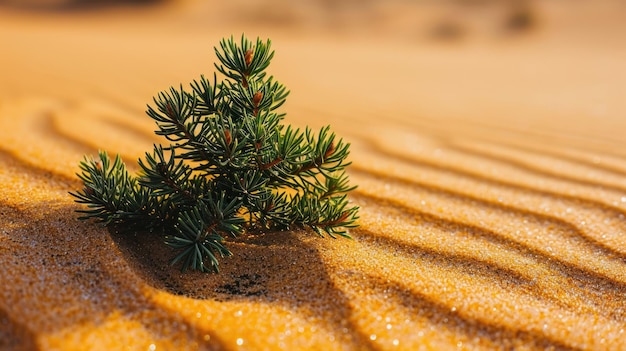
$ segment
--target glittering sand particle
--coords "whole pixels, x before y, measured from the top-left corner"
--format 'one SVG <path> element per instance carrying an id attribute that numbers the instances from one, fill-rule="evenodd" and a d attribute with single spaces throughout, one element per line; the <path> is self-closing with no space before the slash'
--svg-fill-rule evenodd
<path id="1" fill-rule="evenodd" d="M 299 32 L 286 33 L 277 28 L 266 28 L 277 48 L 276 65 L 271 71 L 292 89 L 287 119 L 296 124 L 331 125 L 352 144 L 350 178 L 359 187 L 350 198 L 361 210 L 361 227 L 350 232 L 355 240 L 320 238 L 306 230 L 244 235 L 227 243 L 235 255 L 221 260 L 221 274 L 184 273 L 168 264 L 173 253 L 151 233 L 122 234 L 119 230 L 77 221 L 69 191 L 81 186 L 74 174 L 79 160 L 101 148 L 120 153 L 130 164 L 157 140 L 141 109 L 158 88 L 206 73 L 210 53 L 205 48 L 230 29 L 223 21 L 208 28 L 194 15 L 201 2 L 165 4 L 143 9 L 146 17 L 136 19 L 133 7 L 78 15 L 1 13 L 0 41 L 11 48 L 0 57 L 0 185 L 0 350 L 111 350 L 275 350 L 279 349 L 360 350 L 626 350 L 626 184 L 626 154 L 623 141 L 625 103 L 620 94 L 625 80 L 605 78 L 624 71 L 624 60 L 612 59 L 615 46 L 596 43 L 594 51 L 572 40 L 553 52 L 549 33 L 505 50 L 500 47 L 446 47 L 359 37 L 348 40 L 322 31 L 303 42 Z M 386 88 L 374 94 L 368 86 L 373 79 Z M 170 32 L 161 27 L 165 22 L 177 26 Z M 621 43 L 619 36 L 603 39 Z M 191 29 L 205 28 L 205 35 Z"/>

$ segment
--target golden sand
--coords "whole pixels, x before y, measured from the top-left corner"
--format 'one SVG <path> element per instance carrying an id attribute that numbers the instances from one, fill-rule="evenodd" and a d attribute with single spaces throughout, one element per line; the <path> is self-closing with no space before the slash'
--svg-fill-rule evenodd
<path id="1" fill-rule="evenodd" d="M 433 6 L 415 9 L 406 1 L 328 8 L 274 1 L 275 7 L 245 6 L 240 2 L 210 8 L 205 2 L 188 0 L 147 6 L 117 7 L 72 12 L 33 12 L 0 8 L 0 185 L 0 350 L 240 350 L 312 349 L 319 350 L 622 350 L 626 349 L 626 107 L 626 28 L 619 16 L 619 2 L 582 2 L 574 7 L 543 4 L 538 26 L 527 33 L 505 33 L 472 25 L 483 23 L 471 16 L 459 17 L 467 35 L 442 42 L 426 37 L 428 19 L 447 12 Z M 77 206 L 67 192 L 78 188 L 77 163 L 99 149 L 120 153 L 130 165 L 158 140 L 144 109 L 156 92 L 212 72 L 213 48 L 221 37 L 242 32 L 272 38 L 277 54 L 270 72 L 293 91 L 286 105 L 288 123 L 318 127 L 328 123 L 352 144 L 350 177 L 359 187 L 350 198 L 361 207 L 361 227 L 351 232 L 355 240 L 322 239 L 307 231 L 245 235 L 228 243 L 235 256 L 221 260 L 221 274 L 183 273 L 167 264 L 173 252 L 146 233 L 129 236 L 75 219 Z"/>

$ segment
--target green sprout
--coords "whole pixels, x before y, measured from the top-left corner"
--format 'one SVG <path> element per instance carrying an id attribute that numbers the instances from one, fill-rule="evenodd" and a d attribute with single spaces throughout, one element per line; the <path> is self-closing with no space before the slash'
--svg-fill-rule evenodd
<path id="1" fill-rule="evenodd" d="M 171 264 L 181 263 L 183 269 L 218 272 L 218 258 L 232 255 L 223 243 L 226 236 L 234 237 L 246 231 L 283 230 L 308 227 L 320 235 L 350 237 L 346 229 L 357 227 L 358 207 L 350 205 L 346 194 L 356 187 L 350 185 L 345 169 L 351 163 L 346 161 L 350 144 L 337 137 L 327 126 L 315 133 L 307 127 L 305 131 L 281 124 L 285 116 L 277 111 L 284 103 L 289 92 L 265 72 L 274 54 L 270 40 L 253 42 L 242 36 L 239 44 L 232 38 L 220 41 L 220 48 L 214 48 L 220 63 L 214 66 L 226 78 L 218 83 L 216 73 L 211 81 L 203 76 L 190 84 L 191 90 L 171 88 L 158 94 L 147 112 L 159 128 L 154 132 L 168 140 L 168 146 L 154 145 L 154 149 L 137 162 L 141 170 L 137 176 L 130 175 L 120 157 L 110 158 L 106 152 L 99 152 L 99 160 L 87 156 L 80 164 L 79 177 L 84 185 L 82 190 L 69 193 L 87 207 L 76 211 L 82 214 L 81 219 L 94 219 L 107 225 L 115 225 L 135 231 L 144 230 L 162 234 L 165 242 L 177 252 Z"/>

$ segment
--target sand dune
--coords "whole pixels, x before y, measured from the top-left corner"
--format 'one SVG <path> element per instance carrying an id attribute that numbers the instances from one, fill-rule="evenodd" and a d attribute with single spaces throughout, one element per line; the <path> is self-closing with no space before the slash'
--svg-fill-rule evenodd
<path id="1" fill-rule="evenodd" d="M 359 4 L 322 2 L 294 6 L 274 0 L 275 8 L 242 2 L 220 5 L 191 0 L 66 12 L 30 12 L 3 7 L 0 16 L 0 78 L 0 287 L 0 350 L 95 350 L 106 349 L 161 350 L 223 349 L 470 350 L 489 349 L 626 350 L 626 154 L 624 134 L 626 130 L 626 49 L 618 2 L 582 2 L 575 7 L 537 4 L 535 25 L 522 33 L 502 33 L 502 11 L 485 11 L 491 22 L 477 22 L 477 11 L 405 2 Z M 271 38 L 277 53 L 270 72 L 292 90 L 286 106 L 289 123 L 317 127 L 327 124 L 352 144 L 350 177 L 359 187 L 350 197 L 361 209 L 360 227 L 351 232 L 354 240 L 321 239 L 306 231 L 245 235 L 228 243 L 235 256 L 221 260 L 221 274 L 182 273 L 168 264 L 172 252 L 145 232 L 131 236 L 75 219 L 78 207 L 67 193 L 79 187 L 77 162 L 101 149 L 120 154 L 130 165 L 158 140 L 143 110 L 157 92 L 213 72 L 213 47 L 221 37 L 244 32 Z M 457 38 L 432 38 L 430 24 L 449 18 L 466 32 Z M 582 31 L 577 20 L 584 17 L 587 25 L 605 23 Z M 476 22 L 494 24 L 477 29 Z"/>

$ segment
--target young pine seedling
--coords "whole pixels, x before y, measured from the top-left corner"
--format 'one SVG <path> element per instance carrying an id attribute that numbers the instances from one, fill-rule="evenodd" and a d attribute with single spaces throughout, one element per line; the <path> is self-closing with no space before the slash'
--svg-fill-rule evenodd
<path id="1" fill-rule="evenodd" d="M 285 114 L 278 111 L 288 95 L 286 88 L 265 72 L 274 54 L 270 40 L 251 42 L 243 36 L 238 44 L 233 38 L 223 39 L 215 50 L 219 63 L 214 66 L 226 78 L 220 83 L 214 73 L 212 81 L 203 76 L 190 84 L 190 90 L 172 88 L 157 95 L 147 113 L 157 124 L 156 134 L 165 137 L 168 142 L 166 146 L 158 145 L 137 162 L 141 170 L 137 176 L 130 175 L 120 157 L 111 158 L 101 150 L 98 160 L 88 157 L 81 162 L 78 176 L 84 183 L 84 189 L 71 193 L 76 202 L 87 205 L 87 209 L 80 209 L 81 219 L 90 219 L 136 231 L 147 230 L 156 234 L 176 251 L 172 264 L 181 264 L 183 269 L 218 272 L 218 258 L 232 254 L 223 244 L 225 236 L 236 236 L 246 230 L 285 230 L 296 227 L 308 227 L 320 235 L 350 237 L 346 230 L 357 226 L 358 207 L 349 205 L 347 193 L 356 187 L 350 186 L 345 169 L 348 165 L 349 144 L 337 138 L 328 126 L 315 133 L 308 128 L 302 130 L 281 124 Z"/>

